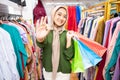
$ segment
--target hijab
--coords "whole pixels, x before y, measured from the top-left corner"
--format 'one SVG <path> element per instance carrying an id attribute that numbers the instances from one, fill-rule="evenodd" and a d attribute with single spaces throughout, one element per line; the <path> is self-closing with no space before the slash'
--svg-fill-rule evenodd
<path id="1" fill-rule="evenodd" d="M 53 9 L 52 13 L 51 17 L 52 16 L 51 18 L 52 22 L 51 26 L 52 24 L 53 30 L 53 37 L 52 50 L 52 80 L 55 80 L 56 78 L 58 68 L 59 64 L 60 54 L 60 37 L 59 37 L 61 33 L 65 30 L 65 25 L 67 21 L 67 18 L 66 21 L 63 26 L 59 27 L 56 28 L 54 22 L 54 20 L 53 22 L 54 18 L 54 17 L 56 13 L 60 8 L 64 8 L 66 11 L 67 13 L 67 11 L 66 7 L 62 6 L 57 6 Z M 52 19 L 53 19 L 53 20 L 52 20 Z"/>

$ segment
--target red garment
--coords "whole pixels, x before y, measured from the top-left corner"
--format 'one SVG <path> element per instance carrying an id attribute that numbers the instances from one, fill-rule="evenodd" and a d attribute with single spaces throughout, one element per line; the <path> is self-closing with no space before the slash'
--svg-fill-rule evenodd
<path id="1" fill-rule="evenodd" d="M 46 16 L 46 12 L 42 3 L 41 0 L 38 0 L 38 4 L 36 6 L 33 10 L 33 14 L 34 24 L 36 24 L 36 21 L 42 17 L 42 16 Z"/>
<path id="2" fill-rule="evenodd" d="M 106 53 L 105 53 L 102 58 L 102 61 L 99 63 L 98 70 L 95 80 L 104 80 L 103 75 L 103 70 L 105 63 L 106 57 Z"/>
<path id="3" fill-rule="evenodd" d="M 77 27 L 76 14 L 76 7 L 74 6 L 68 6 L 68 28 L 67 26 L 68 30 L 72 30 L 77 32 Z"/>

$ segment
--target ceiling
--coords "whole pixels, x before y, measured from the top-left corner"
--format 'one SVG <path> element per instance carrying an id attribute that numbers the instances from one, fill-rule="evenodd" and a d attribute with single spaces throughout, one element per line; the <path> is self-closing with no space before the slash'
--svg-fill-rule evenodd
<path id="1" fill-rule="evenodd" d="M 107 0 L 41 0 L 47 4 L 52 4 L 50 5 L 54 4 L 58 4 L 67 5 L 73 5 L 71 4 L 75 5 L 73 4 L 77 5 L 77 4 L 81 5 L 85 7 L 88 7 L 93 5 L 98 4 Z"/>

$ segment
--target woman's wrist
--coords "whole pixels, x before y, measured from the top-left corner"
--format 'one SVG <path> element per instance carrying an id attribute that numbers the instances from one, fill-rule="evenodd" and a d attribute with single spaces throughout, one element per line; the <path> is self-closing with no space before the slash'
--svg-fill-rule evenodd
<path id="1" fill-rule="evenodd" d="M 67 39 L 66 49 L 67 48 L 71 46 L 71 39 Z"/>

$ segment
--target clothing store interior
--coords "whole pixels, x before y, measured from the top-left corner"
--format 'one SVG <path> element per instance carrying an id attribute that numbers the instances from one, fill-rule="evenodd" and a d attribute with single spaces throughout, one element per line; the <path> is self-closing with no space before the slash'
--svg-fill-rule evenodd
<path id="1" fill-rule="evenodd" d="M 0 0 L 0 58 L 0 80 L 120 80 L 120 40 L 120 32 L 119 34 L 120 26 L 120 0 Z"/>

